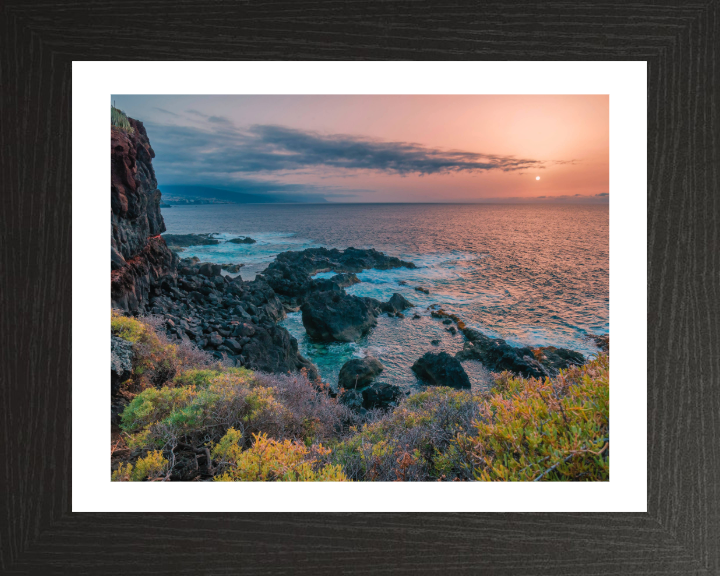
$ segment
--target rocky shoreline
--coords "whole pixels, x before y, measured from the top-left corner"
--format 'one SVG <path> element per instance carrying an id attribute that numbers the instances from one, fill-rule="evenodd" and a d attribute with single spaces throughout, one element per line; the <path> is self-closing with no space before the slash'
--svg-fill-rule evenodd
<path id="1" fill-rule="evenodd" d="M 285 328 L 278 325 L 288 311 L 301 310 L 303 325 L 311 339 L 321 342 L 351 342 L 357 340 L 375 326 L 380 313 L 404 318 L 403 311 L 415 305 L 397 292 L 386 302 L 347 294 L 345 288 L 358 282 L 355 273 L 370 268 L 387 269 L 413 265 L 373 250 L 312 248 L 299 252 L 284 252 L 252 281 L 223 274 L 221 265 L 187 259 L 177 260 L 177 267 L 151 284 L 144 312 L 161 318 L 163 329 L 171 340 L 190 343 L 208 352 L 224 364 L 265 372 L 284 373 L 305 370 L 312 381 L 320 382 L 320 375 L 315 365 L 300 354 L 297 341 Z M 461 332 L 466 339 L 463 349 L 453 356 L 443 352 L 427 352 L 411 367 L 419 380 L 428 385 L 470 388 L 470 383 L 460 361 L 477 360 L 493 372 L 511 371 L 525 377 L 546 378 L 556 375 L 559 370 L 584 364 L 586 358 L 578 352 L 557 347 L 513 347 L 501 339 L 491 338 L 465 325 L 461 318 L 432 306 L 431 316 L 450 326 L 446 329 Z M 331 394 L 339 394 L 343 403 L 359 410 L 393 406 L 404 392 L 396 386 L 374 380 L 384 367 L 376 358 L 350 360 L 342 368 L 339 382 L 331 382 Z M 320 271 L 340 271 L 329 279 L 313 279 L 313 275 Z"/>

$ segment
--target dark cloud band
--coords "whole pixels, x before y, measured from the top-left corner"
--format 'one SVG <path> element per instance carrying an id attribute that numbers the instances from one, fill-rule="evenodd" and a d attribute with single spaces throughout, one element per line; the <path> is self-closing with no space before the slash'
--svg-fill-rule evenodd
<path id="1" fill-rule="evenodd" d="M 544 168 L 544 161 L 455 150 L 432 148 L 413 143 L 380 141 L 349 135 L 328 135 L 271 125 L 256 125 L 243 132 L 235 128 L 226 118 L 207 116 L 206 121 L 212 123 L 212 130 L 187 126 L 153 125 L 153 145 L 162 153 L 163 165 L 174 170 L 197 173 L 252 173 L 298 171 L 321 168 L 327 171 L 373 171 L 401 175 L 420 175 L 497 170 L 506 172 Z"/>

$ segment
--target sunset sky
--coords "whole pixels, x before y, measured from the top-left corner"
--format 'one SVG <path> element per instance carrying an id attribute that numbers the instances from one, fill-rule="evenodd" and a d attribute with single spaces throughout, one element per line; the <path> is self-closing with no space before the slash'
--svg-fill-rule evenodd
<path id="1" fill-rule="evenodd" d="M 607 202 L 609 190 L 609 96 L 179 96 L 113 95 L 114 105 L 144 123 L 157 157 L 153 161 L 160 189 L 165 185 L 200 185 L 254 193 L 310 194 L 337 202 L 403 202 L 544 201 Z"/>

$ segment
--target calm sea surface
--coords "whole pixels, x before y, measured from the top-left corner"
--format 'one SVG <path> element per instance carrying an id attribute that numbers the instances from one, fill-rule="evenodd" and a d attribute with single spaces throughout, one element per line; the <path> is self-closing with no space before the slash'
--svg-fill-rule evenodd
<path id="1" fill-rule="evenodd" d="M 443 350 L 453 353 L 462 348 L 463 335 L 451 335 L 440 321 L 430 317 L 427 307 L 436 303 L 459 315 L 470 326 L 515 345 L 554 345 L 572 348 L 587 355 L 598 351 L 584 336 L 588 333 L 602 334 L 609 332 L 609 212 L 607 204 L 587 206 L 380 204 L 302 205 L 223 205 L 177 206 L 162 209 L 168 233 L 217 233 L 220 239 L 247 234 L 258 241 L 255 245 L 227 244 L 189 248 L 181 255 L 200 257 L 203 261 L 243 263 L 242 278 L 251 279 L 274 259 L 279 252 L 320 246 L 341 248 L 373 248 L 415 263 L 419 269 L 369 270 L 357 275 L 362 282 L 346 290 L 352 294 L 386 300 L 395 292 L 401 293 L 418 307 L 406 312 L 406 319 L 379 317 L 378 326 L 356 344 L 315 344 L 306 336 L 299 313 L 290 314 L 282 324 L 298 339 L 302 353 L 317 364 L 324 379 L 335 385 L 340 367 L 349 358 L 372 354 L 387 366 L 379 379 L 412 388 L 417 382 L 409 367 L 425 352 Z M 487 374 L 476 361 L 463 363 L 475 387 L 487 383 Z M 429 289 L 429 296 L 414 290 L 415 285 Z M 412 320 L 414 311 L 423 316 Z M 439 346 L 432 345 L 431 340 L 440 340 Z"/>

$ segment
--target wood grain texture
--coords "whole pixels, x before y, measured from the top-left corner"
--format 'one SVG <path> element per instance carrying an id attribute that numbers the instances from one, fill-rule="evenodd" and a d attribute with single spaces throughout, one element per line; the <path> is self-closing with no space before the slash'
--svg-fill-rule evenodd
<path id="1" fill-rule="evenodd" d="M 497 574 L 530 575 L 720 574 L 720 117 L 720 18 L 717 1 L 552 2 L 306 1 L 155 0 L 93 1 L 85 2 L 0 2 L 0 186 L 5 204 L 0 216 L 2 369 L 0 373 L 0 574 Z M 648 402 L 649 514 L 202 514 L 70 514 L 71 334 L 71 60 L 215 59 L 570 60 L 647 60 L 649 75 L 648 110 Z"/>

